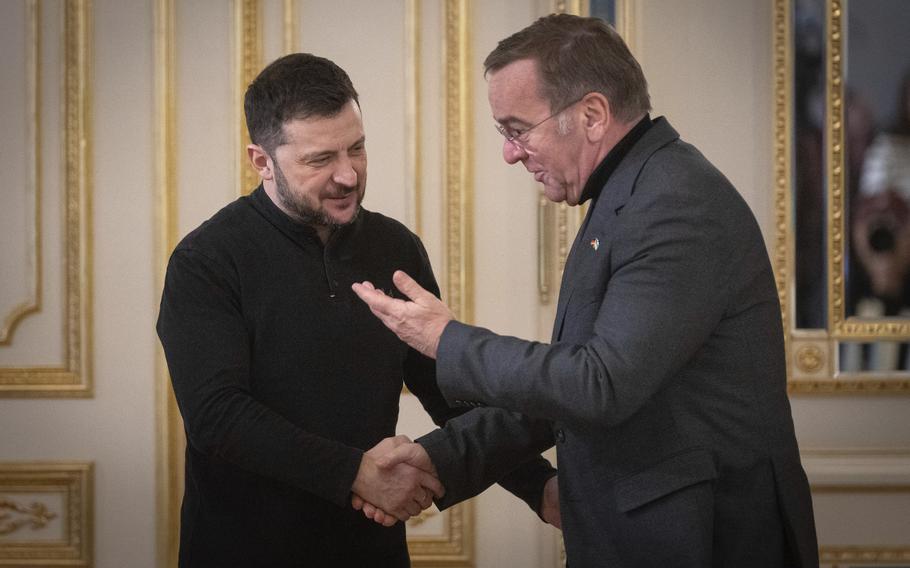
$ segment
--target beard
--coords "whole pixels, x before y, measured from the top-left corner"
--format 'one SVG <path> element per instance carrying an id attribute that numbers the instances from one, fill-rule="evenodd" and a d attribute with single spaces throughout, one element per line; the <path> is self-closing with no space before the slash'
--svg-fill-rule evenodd
<path id="1" fill-rule="evenodd" d="M 332 231 L 344 226 L 352 224 L 356 221 L 361 211 L 360 203 L 363 196 L 358 197 L 356 209 L 350 220 L 341 223 L 322 207 L 315 207 L 303 196 L 296 195 L 291 191 L 288 181 L 273 157 L 274 170 L 277 195 L 282 204 L 295 220 L 305 225 L 327 227 Z M 357 191 L 357 187 L 344 189 L 348 191 Z"/>

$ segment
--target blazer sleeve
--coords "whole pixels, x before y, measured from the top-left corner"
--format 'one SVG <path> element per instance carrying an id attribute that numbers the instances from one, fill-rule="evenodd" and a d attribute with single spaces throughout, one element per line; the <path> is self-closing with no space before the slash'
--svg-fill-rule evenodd
<path id="1" fill-rule="evenodd" d="M 455 503 L 479 493 L 495 482 L 526 502 L 535 513 L 539 513 L 543 485 L 557 472 L 548 460 L 539 455 L 540 450 L 553 445 L 545 440 L 550 429 L 539 425 L 534 432 L 525 432 L 510 439 L 514 446 L 508 450 L 515 461 L 508 461 L 508 468 L 498 464 L 496 459 L 508 439 L 489 444 L 482 441 L 483 432 L 491 429 L 483 415 L 500 413 L 489 409 L 450 406 L 437 386 L 435 361 L 422 355 L 414 349 L 409 349 L 405 362 L 405 385 L 419 400 L 436 425 L 443 427 L 439 434 L 429 436 L 439 442 L 433 448 L 432 458 L 447 490 L 446 503 Z M 416 236 L 420 260 L 413 276 L 423 287 L 438 297 L 439 290 L 426 253 Z M 515 415 L 498 417 L 503 421 L 510 422 L 512 430 L 522 430 L 528 423 Z M 533 437 L 544 435 L 544 440 L 530 441 Z M 473 490 L 455 489 L 469 484 Z M 466 478 L 465 471 L 474 472 L 471 479 Z M 447 466 L 457 463 L 456 472 Z M 456 495 L 469 494 L 465 497 L 454 499 Z M 449 435 L 453 436 L 452 440 L 446 441 Z M 523 443 L 528 447 L 516 446 Z M 474 453 L 466 453 L 469 448 Z"/>
<path id="2" fill-rule="evenodd" d="M 426 449 L 446 490 L 444 497 L 435 502 L 441 510 L 477 495 L 498 481 L 506 489 L 526 501 L 531 508 L 539 514 L 541 495 L 544 483 L 557 472 L 539 453 L 554 445 L 551 425 L 548 421 L 531 419 L 520 414 L 499 408 L 477 408 L 450 420 L 442 427 L 416 440 Z"/>
<path id="3" fill-rule="evenodd" d="M 202 453 L 216 456 L 244 470 L 287 483 L 343 506 L 350 506 L 350 489 L 362 458 L 362 450 L 304 431 L 251 396 L 249 337 L 240 311 L 239 296 L 230 277 L 230 270 L 196 250 L 178 249 L 172 256 L 168 266 L 157 327 L 166 357 L 178 406 L 182 414 L 189 444 Z"/>
<path id="4" fill-rule="evenodd" d="M 587 281 L 573 281 L 573 295 L 566 310 L 565 329 L 584 322 L 591 327 L 581 342 L 540 343 L 497 335 L 488 330 L 452 321 L 444 330 L 436 357 L 439 387 L 448 400 L 475 401 L 582 428 L 612 427 L 624 421 L 650 400 L 704 346 L 722 318 L 729 296 L 730 274 L 745 263 L 768 262 L 762 240 L 748 229 L 754 222 L 747 210 L 719 212 L 726 204 L 713 203 L 714 196 L 698 184 L 722 183 L 726 180 L 698 179 L 676 179 L 655 167 L 640 177 L 637 191 L 612 222 L 610 251 L 600 257 L 609 267 L 581 267 L 565 277 L 567 281 L 580 273 L 609 272 L 609 279 L 591 287 Z M 749 246 L 740 246 L 736 227 L 749 234 Z M 743 301 L 736 309 L 749 309 L 749 302 L 772 301 L 767 298 Z"/>

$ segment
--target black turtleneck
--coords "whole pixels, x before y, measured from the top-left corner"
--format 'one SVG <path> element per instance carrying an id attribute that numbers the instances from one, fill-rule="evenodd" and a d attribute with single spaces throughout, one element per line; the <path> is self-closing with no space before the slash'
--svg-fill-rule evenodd
<path id="1" fill-rule="evenodd" d="M 181 523 L 180 566 L 263 566 L 354 565 L 402 554 L 405 545 L 403 524 L 388 528 L 375 524 L 350 506 L 350 490 L 364 451 L 395 432 L 403 381 L 439 425 L 464 410 L 449 409 L 435 382 L 435 363 L 409 348 L 381 324 L 351 289 L 351 283 L 367 280 L 392 293 L 391 274 L 402 268 L 433 293 L 439 294 L 425 250 L 417 237 L 398 221 L 363 209 L 354 222 L 335 230 L 324 245 L 313 228 L 290 219 L 261 188 L 227 206 L 180 241 L 169 262 L 157 326 L 187 434 L 186 486 Z M 539 497 L 548 463 L 534 469 L 544 476 L 532 485 L 538 494 L 525 496 L 531 504 Z"/>
<path id="2" fill-rule="evenodd" d="M 634 145 L 652 126 L 652 120 L 647 113 L 609 152 L 591 174 L 582 191 L 579 204 L 583 203 L 590 199 L 596 200 L 609 178 Z"/>

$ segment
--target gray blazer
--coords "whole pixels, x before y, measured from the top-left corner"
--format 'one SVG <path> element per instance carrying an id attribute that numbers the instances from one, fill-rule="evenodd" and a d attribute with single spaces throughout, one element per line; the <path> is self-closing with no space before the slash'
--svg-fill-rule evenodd
<path id="1" fill-rule="evenodd" d="M 430 454 L 448 491 L 441 507 L 476 494 L 524 459 L 555 443 L 557 447 L 561 512 L 568 559 L 572 568 L 610 566 L 732 566 L 736 567 L 817 566 L 818 560 L 810 491 L 800 460 L 788 401 L 780 305 L 761 232 L 747 205 L 728 180 L 693 147 L 683 142 L 665 119 L 659 118 L 622 160 L 592 204 L 566 263 L 551 345 L 520 340 L 456 322 L 449 323 L 439 344 L 437 367 L 439 389 L 452 404 L 498 407 L 466 414 L 420 440 Z"/>

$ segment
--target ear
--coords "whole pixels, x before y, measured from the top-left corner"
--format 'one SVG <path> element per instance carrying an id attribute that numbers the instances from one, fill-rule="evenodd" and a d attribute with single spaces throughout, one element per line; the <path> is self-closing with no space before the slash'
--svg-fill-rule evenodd
<path id="1" fill-rule="evenodd" d="M 586 135 L 589 141 L 594 142 L 598 142 L 604 138 L 612 123 L 612 115 L 609 102 L 605 96 L 600 93 L 593 92 L 587 94 L 581 101 L 580 105 L 583 113 L 583 124 Z"/>
<path id="2" fill-rule="evenodd" d="M 273 164 L 271 159 L 262 147 L 256 144 L 249 144 L 246 149 L 251 164 L 263 180 L 272 180 L 274 176 L 273 171 Z"/>

